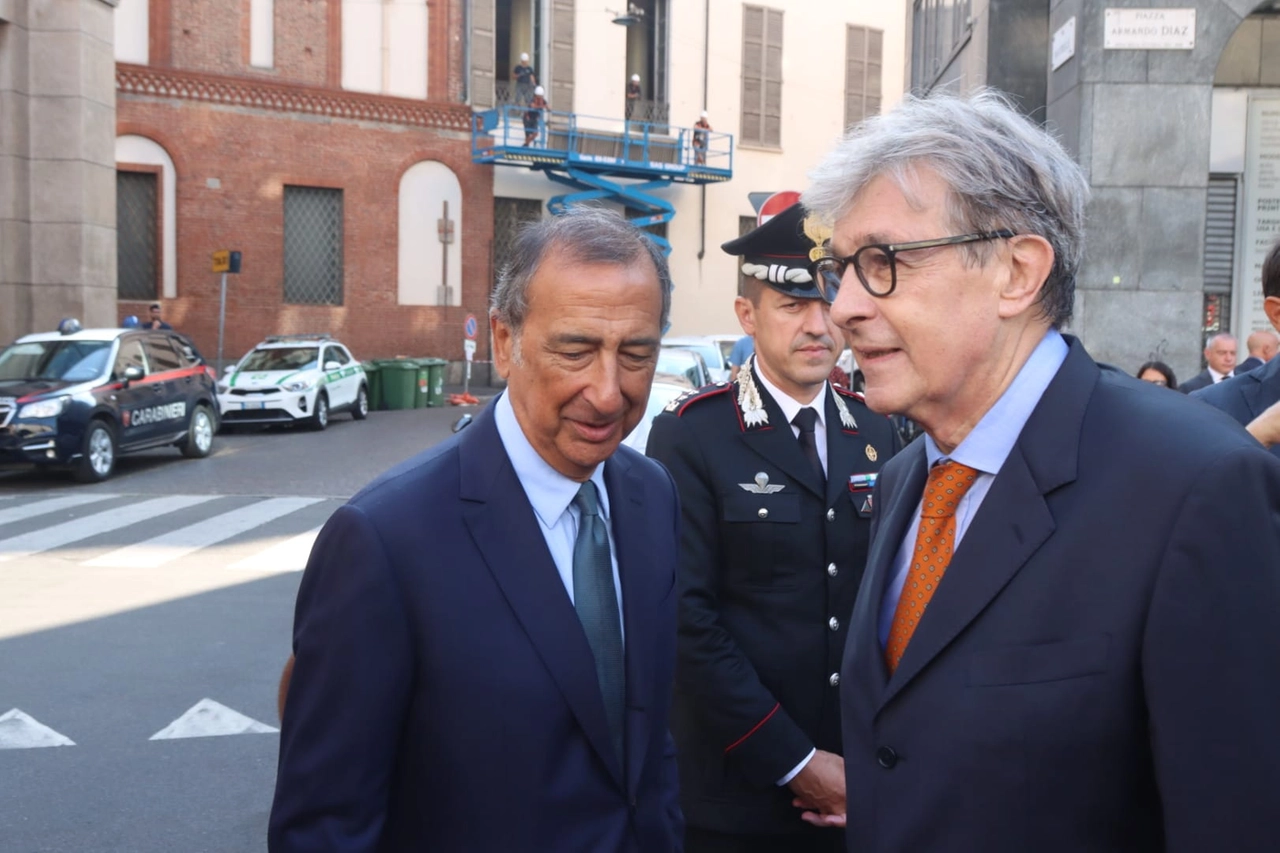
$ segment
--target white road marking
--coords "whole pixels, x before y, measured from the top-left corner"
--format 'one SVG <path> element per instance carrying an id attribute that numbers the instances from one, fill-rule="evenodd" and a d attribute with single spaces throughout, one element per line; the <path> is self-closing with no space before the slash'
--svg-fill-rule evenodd
<path id="1" fill-rule="evenodd" d="M 11 749 L 23 749 L 66 746 L 75 746 L 74 742 L 58 732 L 42 724 L 16 707 L 0 716 L 0 750 Z"/>
<path id="2" fill-rule="evenodd" d="M 6 539 L 0 541 L 0 562 L 15 559 L 50 550 L 192 506 L 212 500 L 214 496 L 177 495 L 147 500 L 131 505 L 118 507 Z"/>
<path id="3" fill-rule="evenodd" d="M 304 569 L 315 541 L 320 531 L 318 527 L 311 530 L 282 541 L 228 566 L 233 570 L 276 572 L 300 571 Z"/>
<path id="4" fill-rule="evenodd" d="M 81 564 L 93 567 L 113 567 L 154 568 L 243 533 L 303 508 L 321 502 L 322 498 L 281 497 L 269 499 L 236 509 L 163 534 L 139 543 L 116 549 Z"/>
<path id="5" fill-rule="evenodd" d="M 69 508 L 116 498 L 118 494 L 96 493 L 83 493 L 39 500 L 0 511 L 0 526 Z"/>
<path id="6" fill-rule="evenodd" d="M 152 736 L 149 740 L 177 739 L 257 733 L 276 733 L 278 729 L 257 721 L 211 699 L 204 698 L 173 722 Z"/>

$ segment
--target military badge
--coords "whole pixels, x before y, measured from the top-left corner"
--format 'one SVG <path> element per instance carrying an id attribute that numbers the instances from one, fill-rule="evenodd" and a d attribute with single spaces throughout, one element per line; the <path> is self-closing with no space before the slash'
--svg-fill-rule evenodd
<path id="1" fill-rule="evenodd" d="M 739 371 L 738 382 L 738 404 L 742 414 L 744 425 L 748 427 L 768 425 L 768 415 L 754 379 L 753 371 L 755 356 L 749 356 Z"/>
<path id="2" fill-rule="evenodd" d="M 785 485 L 770 484 L 768 475 L 764 472 L 758 472 L 754 478 L 754 483 L 743 483 L 737 484 L 743 489 L 748 492 L 755 494 L 773 494 L 784 489 Z"/>

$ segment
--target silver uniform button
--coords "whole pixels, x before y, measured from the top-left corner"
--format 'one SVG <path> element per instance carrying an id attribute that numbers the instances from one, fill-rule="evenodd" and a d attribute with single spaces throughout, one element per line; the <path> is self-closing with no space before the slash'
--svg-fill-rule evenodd
<path id="1" fill-rule="evenodd" d="M 769 513 L 767 508 L 760 508 L 758 511 L 758 517 L 762 519 L 766 519 Z"/>
<path id="2" fill-rule="evenodd" d="M 834 508 L 829 508 L 827 512 L 826 517 L 829 522 L 834 521 L 835 517 L 835 512 Z"/>
<path id="3" fill-rule="evenodd" d="M 835 563 L 830 563 L 827 567 L 827 572 L 829 576 L 834 577 L 838 575 L 838 569 Z"/>
<path id="4" fill-rule="evenodd" d="M 840 626 L 839 620 L 835 617 L 831 617 L 828 622 L 829 628 L 833 631 L 837 631 Z"/>
<path id="5" fill-rule="evenodd" d="M 840 679 L 839 673 L 832 673 L 829 678 L 829 684 L 834 687 L 839 685 Z"/>

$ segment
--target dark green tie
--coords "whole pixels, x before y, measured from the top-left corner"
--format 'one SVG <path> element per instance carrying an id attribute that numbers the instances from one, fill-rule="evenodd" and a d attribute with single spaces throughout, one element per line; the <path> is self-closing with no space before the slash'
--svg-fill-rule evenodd
<path id="1" fill-rule="evenodd" d="M 614 582 L 608 534 L 604 520 L 599 515 L 597 489 L 592 481 L 583 483 L 573 501 L 579 512 L 579 526 L 573 554 L 573 575 L 575 608 L 582 624 L 593 655 L 613 744 L 620 763 L 623 759 L 623 737 L 625 694 L 624 662 L 620 619 Z"/>

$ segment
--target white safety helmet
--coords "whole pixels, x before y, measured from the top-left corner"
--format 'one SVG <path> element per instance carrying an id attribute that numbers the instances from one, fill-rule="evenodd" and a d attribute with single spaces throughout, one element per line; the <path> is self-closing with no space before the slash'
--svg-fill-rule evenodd
<path id="1" fill-rule="evenodd" d="M 545 95 L 545 89 L 541 86 L 536 86 L 534 92 L 535 96 L 541 96 Z"/>
<path id="2" fill-rule="evenodd" d="M 705 119 L 709 118 L 708 117 L 708 112 L 704 110 L 700 114 L 700 118 Z"/>
<path id="3" fill-rule="evenodd" d="M 528 53 L 520 53 L 520 62 L 528 62 L 530 58 Z"/>
<path id="4" fill-rule="evenodd" d="M 632 82 L 639 82 L 641 77 L 637 74 L 632 74 L 630 78 Z"/>

